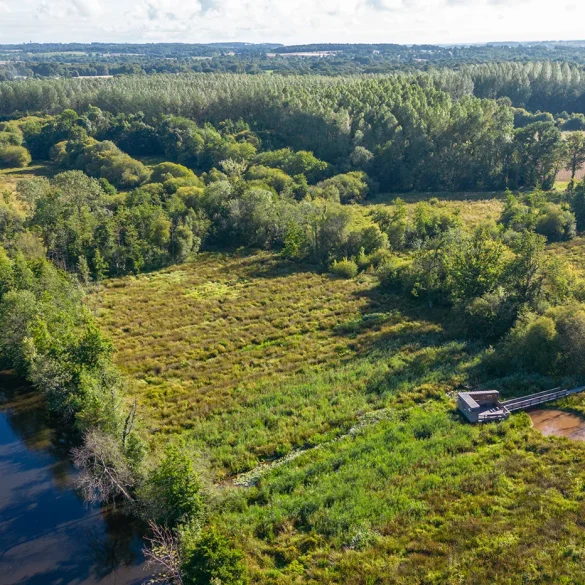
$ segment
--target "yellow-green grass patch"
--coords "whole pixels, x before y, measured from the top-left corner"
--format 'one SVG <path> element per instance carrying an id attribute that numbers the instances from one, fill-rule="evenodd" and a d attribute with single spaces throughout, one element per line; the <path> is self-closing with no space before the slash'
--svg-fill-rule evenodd
<path id="1" fill-rule="evenodd" d="M 200 255 L 195 262 L 140 276 L 107 281 L 101 294 L 100 322 L 117 347 L 116 361 L 130 378 L 143 418 L 157 443 L 168 433 L 185 433 L 207 455 L 218 474 L 241 472 L 263 460 L 301 446 L 318 443 L 347 431 L 363 413 L 400 402 L 414 403 L 442 395 L 467 379 L 467 369 L 473 357 L 466 344 L 450 339 L 440 324 L 410 306 L 406 300 L 382 294 L 370 275 L 348 281 L 289 263 L 270 253 L 228 255 L 208 253 Z"/>

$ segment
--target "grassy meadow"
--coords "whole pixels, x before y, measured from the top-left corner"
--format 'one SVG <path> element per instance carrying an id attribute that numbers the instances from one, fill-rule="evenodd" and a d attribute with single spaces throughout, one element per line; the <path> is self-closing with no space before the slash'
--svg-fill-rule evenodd
<path id="1" fill-rule="evenodd" d="M 382 409 L 409 406 L 432 399 L 451 405 L 449 393 L 468 385 L 491 384 L 514 393 L 531 391 L 530 380 L 517 390 L 517 380 L 478 380 L 476 367 L 485 345 L 463 340 L 455 324 L 437 308 L 429 312 L 421 304 L 380 291 L 375 276 L 365 273 L 347 281 L 285 260 L 270 252 L 228 254 L 202 253 L 192 262 L 137 276 L 106 280 L 92 300 L 102 327 L 112 339 L 117 352 L 114 359 L 128 377 L 154 442 L 164 442 L 167 435 L 184 434 L 208 459 L 215 479 L 246 472 L 263 462 L 340 437 L 368 414 Z M 442 199 L 442 205 L 459 209 L 464 223 L 474 225 L 500 214 L 502 199 Z M 585 250 L 585 241 L 579 239 L 550 246 L 551 253 L 561 255 L 579 270 Z"/>
<path id="2" fill-rule="evenodd" d="M 93 299 L 102 325 L 117 347 L 116 361 L 128 376 L 155 445 L 179 433 L 197 447 L 215 485 L 211 512 L 214 523 L 244 551 L 252 583 L 271 585 L 322 583 L 367 585 L 585 583 L 585 539 L 581 520 L 585 511 L 585 443 L 541 436 L 526 414 L 515 415 L 507 422 L 478 427 L 465 424 L 454 408 L 454 391 L 478 385 L 523 393 L 531 390 L 529 381 L 480 379 L 477 367 L 486 346 L 463 340 L 448 315 L 381 291 L 370 273 L 346 280 L 286 261 L 269 252 L 225 254 L 203 253 L 193 262 L 138 276 L 106 281 Z M 453 198 L 442 203 L 459 209 L 464 223 L 474 225 L 500 214 L 502 198 Z M 550 253 L 561 255 L 579 271 L 583 265 L 585 240 L 550 245 Z M 583 397 L 573 396 L 562 406 L 581 413 Z M 239 474 L 254 479 L 248 483 L 230 481 Z"/>
<path id="3" fill-rule="evenodd" d="M 399 413 L 357 434 L 300 457 L 267 475 L 256 488 L 227 494 L 218 519 L 248 553 L 254 583 L 285 584 L 307 582 L 350 584 L 468 584 L 581 583 L 585 578 L 585 540 L 583 535 L 585 444 L 548 438 L 531 428 L 527 414 L 519 414 L 503 424 L 480 426 L 463 425 L 457 415 L 443 408 L 419 406 Z"/>
<path id="4" fill-rule="evenodd" d="M 137 277 L 108 281 L 100 295 L 99 321 L 117 347 L 116 361 L 133 381 L 133 388 L 151 431 L 159 438 L 167 433 L 184 433 L 207 454 L 218 476 L 246 471 L 263 460 L 286 454 L 292 449 L 317 444 L 347 432 L 365 413 L 393 405 L 419 403 L 432 397 L 440 399 L 464 382 L 477 349 L 457 340 L 422 310 L 400 298 L 382 295 L 369 274 L 348 281 L 290 264 L 269 253 L 229 255 L 202 254 L 196 262 Z"/>
<path id="5" fill-rule="evenodd" d="M 585 580 L 585 540 L 581 526 L 585 503 L 585 445 L 565 439 L 546 438 L 533 429 L 527 414 L 515 415 L 508 422 L 478 427 L 465 424 L 455 410 L 451 392 L 474 383 L 474 367 L 484 347 L 458 340 L 447 319 L 433 320 L 424 310 L 391 295 L 382 295 L 369 275 L 349 281 L 288 264 L 270 253 L 227 255 L 207 252 L 191 263 L 147 275 L 108 281 L 101 293 L 100 320 L 118 349 L 117 362 L 134 381 L 133 388 L 157 442 L 171 433 L 182 433 L 197 445 L 217 481 L 298 449 L 286 463 L 266 470 L 252 487 L 242 488 L 220 481 L 212 506 L 213 521 L 245 551 L 252 583 L 287 585 L 298 583 L 373 584 L 444 584 L 577 583 Z"/>
<path id="6" fill-rule="evenodd" d="M 0 191 L 7 191 L 14 192 L 19 181 L 25 179 L 36 177 L 51 177 L 55 175 L 57 171 L 50 162 L 44 162 L 43 163 L 33 164 L 25 168 L 4 168 L 0 167 Z"/>

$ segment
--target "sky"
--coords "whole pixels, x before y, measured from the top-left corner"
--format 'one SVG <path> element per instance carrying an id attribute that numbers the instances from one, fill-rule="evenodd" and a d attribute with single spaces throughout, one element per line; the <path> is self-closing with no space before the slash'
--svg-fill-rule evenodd
<path id="1" fill-rule="evenodd" d="M 296 44 L 316 42 L 344 42 L 422 44 L 474 43 L 492 41 L 574 40 L 584 38 L 585 4 L 582 0 L 449 0 L 0 0 L 0 43 L 47 42 L 183 42 L 198 43 L 232 41 Z"/>

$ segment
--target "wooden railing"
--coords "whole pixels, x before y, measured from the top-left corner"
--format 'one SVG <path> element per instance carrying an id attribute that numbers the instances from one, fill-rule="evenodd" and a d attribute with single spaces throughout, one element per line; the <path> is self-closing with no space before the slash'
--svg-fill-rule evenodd
<path id="1" fill-rule="evenodd" d="M 575 393 L 585 390 L 585 387 L 581 387 L 569 390 L 557 388 L 552 390 L 545 391 L 522 397 L 511 399 L 499 404 L 511 412 L 524 409 L 541 404 L 562 398 Z"/>

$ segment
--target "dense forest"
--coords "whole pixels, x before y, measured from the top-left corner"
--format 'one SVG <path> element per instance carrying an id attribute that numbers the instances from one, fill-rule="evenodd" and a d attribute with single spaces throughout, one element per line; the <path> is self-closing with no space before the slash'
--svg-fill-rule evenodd
<path id="1" fill-rule="evenodd" d="M 327 179 L 338 173 L 365 172 L 372 190 L 381 192 L 419 190 L 425 191 L 472 190 L 552 186 L 557 172 L 567 164 L 572 144 L 574 156 L 578 156 L 579 144 L 563 139 L 562 130 L 579 130 L 585 118 L 567 114 L 565 118 L 536 114 L 510 106 L 510 99 L 480 99 L 466 94 L 457 74 L 432 75 L 342 78 L 335 79 L 323 77 L 186 76 L 125 77 L 113 80 L 78 82 L 74 80 L 13 82 L 0 84 L 0 102 L 5 117 L 32 114 L 4 124 L 4 141 L 14 143 L 3 156 L 14 156 L 14 147 L 26 148 L 35 159 L 53 158 L 62 165 L 85 170 L 87 164 L 74 161 L 73 145 L 88 147 L 93 139 L 109 149 L 112 142 L 129 156 L 155 155 L 187 166 L 197 172 L 207 172 L 227 158 L 245 165 L 275 166 L 293 176 L 306 170 L 268 161 L 271 156 L 262 153 L 286 148 L 311 153 L 321 161 L 320 173 L 308 172 L 307 179 Z M 102 176 L 118 187 L 136 186 L 147 181 L 143 171 L 136 167 L 123 179 L 124 169 Z M 42 116 L 70 108 L 53 119 Z"/>
<path id="2" fill-rule="evenodd" d="M 30 79 L 0 81 L 0 367 L 15 370 L 45 395 L 50 412 L 72 432 L 79 488 L 88 502 L 113 503 L 149 523 L 146 555 L 161 585 L 337 583 L 519 583 L 576 583 L 582 581 L 583 445 L 540 437 L 523 414 L 481 428 L 465 425 L 454 409 L 454 392 L 468 387 L 494 387 L 511 396 L 559 385 L 580 385 L 585 371 L 585 275 L 582 264 L 585 227 L 585 76 L 579 64 L 580 46 L 411 47 L 387 46 L 253 46 L 137 45 L 131 51 L 150 60 L 198 56 L 254 63 L 286 58 L 294 75 L 190 73 L 143 75 L 145 68 L 111 79 Z M 347 67 L 365 51 L 388 62 L 452 59 L 458 66 L 372 75 L 306 75 L 306 59 L 264 56 L 264 52 L 341 51 L 318 60 L 319 65 Z M 52 75 L 63 75 L 59 59 L 43 58 L 43 52 L 88 51 L 87 67 L 126 45 L 25 46 L 6 49 L 27 52 Z M 563 406 L 585 413 L 579 396 Z"/>

